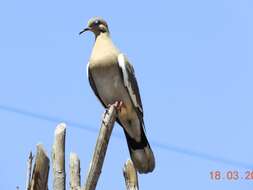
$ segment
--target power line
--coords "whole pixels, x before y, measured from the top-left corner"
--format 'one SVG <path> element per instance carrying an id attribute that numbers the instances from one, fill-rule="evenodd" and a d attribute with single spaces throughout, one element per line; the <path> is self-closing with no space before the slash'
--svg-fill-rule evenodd
<path id="1" fill-rule="evenodd" d="M 181 154 L 192 157 L 200 158 L 201 159 L 215 162 L 234 166 L 240 168 L 249 169 L 253 169 L 253 164 L 246 163 L 225 158 L 201 152 L 199 152 L 185 148 L 172 145 L 168 144 L 161 143 L 154 140 L 151 140 L 151 144 L 156 147 L 164 150 Z M 0 110 L 1 110 L 33 118 L 56 123 L 63 122 L 65 122 L 70 126 L 82 129 L 93 133 L 97 133 L 98 131 L 97 129 L 71 120 L 62 119 L 62 118 L 45 115 L 32 112 L 14 107 L 5 105 L 0 105 Z M 122 135 L 113 133 L 112 136 L 115 137 L 122 139 L 123 137 Z"/>

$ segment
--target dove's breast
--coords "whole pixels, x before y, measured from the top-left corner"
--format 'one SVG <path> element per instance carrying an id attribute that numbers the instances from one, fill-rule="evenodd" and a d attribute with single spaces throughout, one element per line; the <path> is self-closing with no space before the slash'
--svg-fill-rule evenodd
<path id="1" fill-rule="evenodd" d="M 115 60 L 105 59 L 106 58 L 99 60 L 90 60 L 89 68 L 93 78 L 97 90 L 99 95 L 103 101 L 106 105 L 115 103 L 115 101 L 122 101 L 127 105 L 131 105 L 130 99 L 128 96 L 128 94 L 124 85 L 118 65 Z"/>

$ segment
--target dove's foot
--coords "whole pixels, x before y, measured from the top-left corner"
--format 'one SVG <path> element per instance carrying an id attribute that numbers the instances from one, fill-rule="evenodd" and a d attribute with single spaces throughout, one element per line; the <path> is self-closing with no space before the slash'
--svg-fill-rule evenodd
<path id="1" fill-rule="evenodd" d="M 113 104 L 108 104 L 107 108 L 108 106 L 108 108 L 112 105 L 114 105 L 118 112 L 119 111 L 120 113 L 122 106 L 123 108 L 124 104 L 123 101 L 117 101 Z"/>

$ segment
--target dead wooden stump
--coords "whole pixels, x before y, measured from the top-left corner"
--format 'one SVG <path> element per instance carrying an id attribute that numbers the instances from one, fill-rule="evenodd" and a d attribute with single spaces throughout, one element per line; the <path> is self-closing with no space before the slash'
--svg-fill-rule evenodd
<path id="1" fill-rule="evenodd" d="M 70 154 L 70 190 L 95 190 L 99 177 L 101 173 L 104 160 L 109 141 L 112 131 L 117 115 L 117 110 L 116 105 L 111 105 L 105 112 L 103 115 L 101 126 L 97 140 L 89 170 L 87 176 L 85 185 L 81 189 L 80 164 L 80 160 L 77 154 L 73 153 Z M 53 146 L 52 147 L 52 154 L 53 176 L 53 190 L 65 190 L 66 188 L 65 158 L 65 144 L 66 128 L 66 124 L 62 123 L 56 127 Z M 27 164 L 27 175 L 26 190 L 48 190 L 49 159 L 44 149 L 42 143 L 37 146 L 37 151 L 33 168 L 32 176 L 31 178 L 32 164 L 32 155 L 30 152 Z M 126 185 L 127 190 L 138 190 L 138 177 L 135 169 L 131 161 L 132 160 L 128 160 L 124 166 L 123 172 L 124 174 Z"/>
<path id="2" fill-rule="evenodd" d="M 38 144 L 37 146 L 37 150 L 34 167 L 33 166 L 33 171 L 32 178 L 30 184 L 30 189 L 33 190 L 48 190 L 48 180 L 49 166 L 49 162 L 50 162 L 45 150 L 44 149 L 42 144 Z"/>
<path id="3" fill-rule="evenodd" d="M 56 127 L 55 134 L 54 143 L 52 148 L 52 152 L 53 172 L 53 189 L 56 190 L 65 190 L 65 177 L 66 179 L 65 170 L 65 144 L 66 128 L 66 124 L 62 123 Z"/>
<path id="4" fill-rule="evenodd" d="M 80 159 L 79 159 L 77 154 L 73 153 L 70 153 L 70 189 L 73 190 L 79 190 L 81 189 L 80 172 Z"/>
<path id="5" fill-rule="evenodd" d="M 137 190 L 139 189 L 138 184 L 138 178 L 136 170 L 133 164 L 131 159 L 127 160 L 124 166 L 123 170 L 123 174 L 125 179 L 125 183 L 127 188 L 127 190 Z"/>

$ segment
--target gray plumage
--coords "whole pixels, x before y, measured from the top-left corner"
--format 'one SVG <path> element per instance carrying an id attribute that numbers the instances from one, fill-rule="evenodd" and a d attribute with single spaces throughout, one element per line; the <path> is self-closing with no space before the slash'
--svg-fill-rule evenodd
<path id="1" fill-rule="evenodd" d="M 101 18 L 95 17 L 89 20 L 87 28 L 83 30 L 80 34 L 86 31 L 92 31 L 95 35 L 95 42 L 87 68 L 89 81 L 92 88 L 95 94 L 103 105 L 105 107 L 118 101 L 122 101 L 123 105 L 118 115 L 117 122 L 123 127 L 126 137 L 131 158 L 137 170 L 141 173 L 147 173 L 153 171 L 155 164 L 154 156 L 146 137 L 144 129 L 143 113 L 143 109 L 138 87 L 133 68 L 126 56 L 121 53 L 112 42 L 107 23 Z"/>

